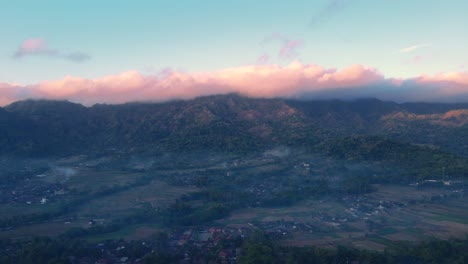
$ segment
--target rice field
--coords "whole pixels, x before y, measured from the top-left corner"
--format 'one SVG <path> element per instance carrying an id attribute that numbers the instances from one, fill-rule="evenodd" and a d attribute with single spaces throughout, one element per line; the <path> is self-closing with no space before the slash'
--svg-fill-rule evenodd
<path id="1" fill-rule="evenodd" d="M 445 190 L 416 190 L 412 187 L 393 185 L 380 185 L 376 187 L 377 191 L 367 195 L 369 199 L 380 201 L 389 201 L 405 204 L 400 207 L 388 208 L 381 210 L 377 214 L 356 218 L 351 217 L 347 203 L 334 200 L 307 200 L 290 207 L 262 208 L 248 208 L 235 211 L 229 217 L 217 222 L 228 226 L 240 225 L 252 222 L 263 223 L 282 221 L 297 223 L 303 223 L 313 226 L 329 227 L 311 231 L 304 230 L 291 232 L 289 237 L 282 242 L 288 245 L 304 245 L 329 246 L 341 244 L 362 248 L 381 250 L 395 242 L 403 240 L 412 241 L 420 241 L 432 238 L 438 238 L 445 239 L 453 237 L 464 237 L 468 232 L 468 198 L 447 198 L 436 202 L 432 202 L 426 198 Z M 343 219 L 347 219 L 345 223 Z"/>

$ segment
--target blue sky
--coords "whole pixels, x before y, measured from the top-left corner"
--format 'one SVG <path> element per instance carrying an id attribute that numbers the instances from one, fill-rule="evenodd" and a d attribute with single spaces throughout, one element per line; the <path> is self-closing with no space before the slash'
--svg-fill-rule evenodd
<path id="1" fill-rule="evenodd" d="M 108 1 L 17 0 L 1 2 L 0 17 L 2 42 L 0 46 L 0 82 L 33 83 L 43 80 L 59 79 L 67 75 L 94 78 L 130 70 L 151 73 L 167 68 L 185 71 L 208 71 L 257 63 L 257 59 L 263 55 L 268 58 L 267 63 L 284 65 L 293 60 L 335 68 L 342 68 L 354 64 L 359 64 L 374 67 L 387 76 L 405 78 L 419 75 L 462 70 L 468 62 L 468 15 L 468 1 L 457 0 L 437 1 L 398 1 L 371 0 L 262 1 Z M 26 56 L 19 58 L 11 58 L 23 41 L 33 38 L 42 38 L 48 47 L 65 54 L 77 52 L 88 55 L 90 59 L 78 62 L 52 56 Z M 284 41 L 300 41 L 292 56 L 282 58 L 278 53 Z M 405 53 L 398 50 L 417 45 L 421 47 Z"/>

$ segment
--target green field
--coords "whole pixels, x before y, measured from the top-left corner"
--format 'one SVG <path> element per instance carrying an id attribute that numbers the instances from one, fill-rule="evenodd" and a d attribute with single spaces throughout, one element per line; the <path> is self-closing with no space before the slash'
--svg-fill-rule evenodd
<path id="1" fill-rule="evenodd" d="M 164 210 L 191 194 L 208 190 L 208 187 L 197 187 L 183 180 L 198 177 L 202 175 L 210 181 L 222 186 L 226 177 L 236 177 L 244 184 L 258 177 L 259 181 L 271 182 L 288 185 L 295 181 L 300 181 L 302 177 L 315 177 L 329 161 L 324 159 L 316 159 L 316 163 L 310 165 L 310 171 L 303 169 L 304 155 L 297 160 L 274 162 L 268 158 L 257 158 L 247 159 L 237 164 L 237 160 L 230 165 L 226 162 L 215 160 L 209 163 L 207 167 L 191 162 L 177 168 L 160 167 L 149 171 L 127 169 L 123 170 L 101 163 L 106 161 L 87 160 L 85 156 L 57 161 L 59 168 L 73 168 L 74 173 L 66 177 L 56 172 L 49 173 L 44 177 L 33 179 L 51 184 L 59 182 L 70 191 L 51 202 L 44 204 L 0 204 L 0 215 L 5 218 L 23 215 L 54 213 L 68 203 L 73 205 L 69 210 L 40 221 L 34 221 L 0 232 L 0 238 L 23 238 L 37 235 L 44 236 L 59 236 L 72 227 L 87 229 L 91 227 L 88 222 L 94 219 L 99 220 L 93 226 L 104 226 L 132 216 L 143 210 L 155 211 Z M 357 195 L 326 195 L 303 199 L 286 206 L 244 206 L 229 212 L 228 216 L 202 224 L 208 226 L 257 228 L 271 232 L 281 229 L 281 243 L 288 245 L 315 245 L 330 247 L 339 244 L 361 248 L 381 250 L 399 240 L 420 241 L 430 238 L 442 238 L 461 237 L 468 233 L 468 198 L 453 196 L 448 188 L 417 188 L 409 185 L 381 184 L 372 184 L 373 192 Z M 133 222 L 117 230 L 84 236 L 84 239 L 95 242 L 110 239 L 142 239 L 160 230 L 171 231 L 170 227 L 151 221 L 145 222 Z M 214 200 L 209 203 L 205 200 L 195 199 L 189 204 L 194 208 L 209 208 L 222 202 Z M 262 189 L 269 188 L 276 188 L 273 183 Z M 258 189 L 260 185 L 251 185 Z M 225 171 L 233 172 L 230 176 Z M 217 190 L 214 194 L 223 193 Z M 176 177 L 180 181 L 173 181 Z"/>
<path id="2" fill-rule="evenodd" d="M 399 240 L 420 241 L 430 238 L 440 238 L 445 239 L 453 237 L 464 237 L 468 232 L 468 198 L 448 198 L 439 202 L 428 202 L 426 197 L 437 192 L 437 190 L 415 190 L 411 187 L 391 185 L 378 185 L 376 191 L 365 196 L 377 200 L 381 199 L 404 203 L 410 200 L 415 203 L 400 207 L 382 210 L 379 214 L 369 216 L 365 219 L 359 218 L 353 219 L 349 213 L 343 203 L 332 200 L 308 200 L 289 207 L 263 208 L 248 208 L 235 211 L 228 218 L 218 221 L 219 224 L 231 226 L 247 225 L 247 223 L 258 222 L 268 223 L 281 220 L 298 223 L 306 223 L 310 225 L 321 226 L 320 230 L 311 232 L 293 231 L 292 236 L 285 239 L 284 243 L 292 245 L 314 245 L 327 246 L 340 244 L 380 250 L 388 246 L 390 242 Z M 350 220 L 345 223 L 324 220 L 322 215 L 337 219 L 345 217 Z M 371 230 L 366 222 L 370 220 L 377 226 Z"/>

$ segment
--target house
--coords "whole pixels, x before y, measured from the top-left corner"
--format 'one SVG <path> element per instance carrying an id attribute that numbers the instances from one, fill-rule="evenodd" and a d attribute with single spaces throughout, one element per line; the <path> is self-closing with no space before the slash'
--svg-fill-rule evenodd
<path id="1" fill-rule="evenodd" d="M 227 250 L 223 250 L 219 252 L 218 256 L 222 259 L 227 259 L 229 255 L 229 252 Z"/>

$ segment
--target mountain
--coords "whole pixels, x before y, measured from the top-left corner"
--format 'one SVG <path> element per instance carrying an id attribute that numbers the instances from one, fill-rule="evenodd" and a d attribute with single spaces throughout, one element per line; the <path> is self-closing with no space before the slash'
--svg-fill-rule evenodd
<path id="1" fill-rule="evenodd" d="M 5 124 L 3 131 L 9 131 L 10 144 L 14 144 L 13 153 L 32 155 L 37 156 L 55 154 L 68 154 L 72 152 L 82 150 L 82 147 L 87 145 L 91 136 L 88 124 L 87 108 L 81 105 L 62 101 L 30 100 L 16 102 L 6 107 L 5 109 L 9 116 L 9 123 Z"/>
<path id="2" fill-rule="evenodd" d="M 304 133 L 310 126 L 303 115 L 280 100 L 251 99 L 233 95 L 204 97 L 189 101 L 177 101 L 159 104 L 141 103 L 132 103 L 120 105 L 97 105 L 88 108 L 68 102 L 46 101 L 23 101 L 14 103 L 6 107 L 7 114 L 26 120 L 29 125 L 37 127 L 29 137 L 34 143 L 34 150 L 25 150 L 24 154 L 40 153 L 53 155 L 88 150 L 99 151 L 116 150 L 126 152 L 138 151 L 149 152 L 160 150 L 189 150 L 203 148 L 224 151 L 250 151 L 270 145 L 287 143 L 286 138 L 293 138 L 297 134 Z M 9 152 L 2 148 L 2 152 Z"/>
<path id="3" fill-rule="evenodd" d="M 375 135 L 403 142 L 433 146 L 468 157 L 468 103 L 447 104 L 435 103 L 409 103 L 399 104 L 392 102 L 385 102 L 375 99 L 361 99 L 349 102 L 336 100 L 328 101 L 288 101 L 289 105 L 303 112 L 314 125 L 337 132 L 341 135 Z"/>
<path id="4" fill-rule="evenodd" d="M 400 104 L 372 99 L 362 99 L 354 101 L 305 101 L 274 99 L 255 99 L 232 94 L 202 97 L 186 101 L 175 101 L 163 103 L 132 103 L 117 105 L 106 105 L 100 104 L 88 107 L 65 101 L 30 100 L 16 102 L 0 110 L 0 131 L 2 135 L 0 153 L 23 155 L 64 155 L 74 153 L 96 152 L 103 153 L 149 153 L 165 151 L 213 150 L 227 152 L 246 152 L 257 151 L 277 146 L 288 146 L 312 149 L 320 152 L 324 142 L 337 142 L 342 139 L 357 136 L 364 138 L 378 137 L 390 141 L 413 145 L 421 145 L 462 156 L 468 156 L 468 104 L 448 104 L 412 103 Z"/>
<path id="5" fill-rule="evenodd" d="M 100 142 L 113 142 L 123 147 L 128 146 L 136 147 L 141 146 L 146 147 L 150 146 L 177 150 L 184 149 L 205 148 L 231 151 L 237 149 L 255 149 L 264 145 L 278 143 L 282 136 L 281 131 L 298 128 L 306 124 L 305 120 L 293 109 L 280 100 L 251 99 L 233 95 L 229 96 L 216 96 L 199 98 L 191 101 L 181 101 L 158 104 L 142 104 L 137 103 L 121 105 L 97 105 L 89 109 L 91 119 L 100 120 L 101 125 L 100 130 L 104 134 Z"/>

